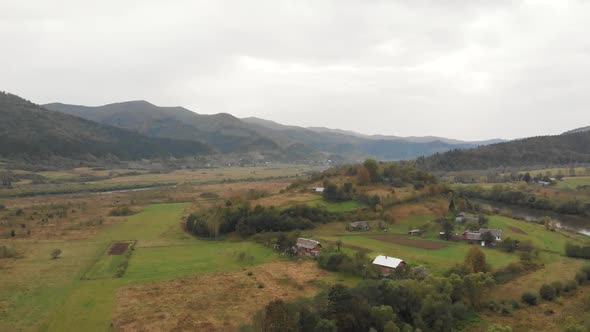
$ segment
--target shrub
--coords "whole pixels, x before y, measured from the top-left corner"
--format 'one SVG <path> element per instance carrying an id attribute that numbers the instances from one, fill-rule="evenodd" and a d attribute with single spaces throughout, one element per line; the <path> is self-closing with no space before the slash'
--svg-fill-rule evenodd
<path id="1" fill-rule="evenodd" d="M 0 211 L 1 211 L 5 209 L 5 205 L 4 204 L 0 202 Z"/>
<path id="2" fill-rule="evenodd" d="M 538 301 L 538 296 L 536 293 L 530 292 L 526 292 L 522 294 L 521 298 L 523 302 L 533 306 L 533 305 L 537 305 Z"/>
<path id="3" fill-rule="evenodd" d="M 258 283 L 257 287 L 260 289 L 264 288 L 266 286 L 262 283 Z"/>
<path id="4" fill-rule="evenodd" d="M 585 273 L 581 271 L 578 271 L 575 276 L 574 279 L 577 283 L 581 285 L 582 284 L 586 283 L 588 280 L 588 275 Z"/>
<path id="5" fill-rule="evenodd" d="M 61 249 L 53 249 L 50 254 L 50 255 L 52 259 L 56 259 L 59 258 L 62 252 Z"/>
<path id="6" fill-rule="evenodd" d="M 6 245 L 0 245 L 0 258 L 12 258 L 16 257 L 16 252 L 13 247 Z"/>
<path id="7" fill-rule="evenodd" d="M 121 207 L 117 207 L 110 211 L 109 215 L 112 216 L 128 216 L 134 214 L 135 212 L 127 206 L 119 206 Z"/>
<path id="8" fill-rule="evenodd" d="M 552 285 L 548 284 L 543 284 L 540 289 L 539 293 L 540 295 L 544 300 L 551 301 L 556 297 L 556 291 L 554 287 Z"/>
<path id="9" fill-rule="evenodd" d="M 561 281 L 555 281 L 551 283 L 551 285 L 555 290 L 555 292 L 556 296 L 560 296 L 561 292 L 564 290 L 564 286 Z"/>
<path id="10" fill-rule="evenodd" d="M 579 271 L 586 274 L 587 278 L 587 280 L 590 280 L 590 265 L 586 265 L 582 267 L 581 267 Z"/>
<path id="11" fill-rule="evenodd" d="M 576 280 L 569 280 L 564 283 L 563 290 L 565 292 L 570 292 L 576 290 L 578 286 L 578 284 Z"/>

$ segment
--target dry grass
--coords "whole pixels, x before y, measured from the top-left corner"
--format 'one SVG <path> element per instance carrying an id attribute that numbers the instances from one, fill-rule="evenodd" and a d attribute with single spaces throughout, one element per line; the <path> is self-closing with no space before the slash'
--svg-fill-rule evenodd
<path id="1" fill-rule="evenodd" d="M 328 273 L 318 268 L 315 263 L 309 261 L 299 262 L 291 262 L 279 261 L 241 270 L 224 272 L 128 287 L 117 291 L 116 306 L 113 322 L 116 330 L 123 331 L 229 331 L 236 330 L 240 323 L 249 322 L 256 311 L 272 300 L 277 299 L 291 299 L 304 296 L 312 296 L 318 290 L 310 282 L 327 277 Z M 247 275 L 249 271 L 253 272 L 251 276 Z M 264 288 L 258 288 L 261 283 Z"/>

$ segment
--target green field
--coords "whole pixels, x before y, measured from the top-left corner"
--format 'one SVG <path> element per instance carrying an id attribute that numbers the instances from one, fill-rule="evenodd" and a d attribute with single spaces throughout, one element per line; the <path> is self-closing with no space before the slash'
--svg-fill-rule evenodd
<path id="1" fill-rule="evenodd" d="M 357 250 L 362 248 L 370 252 L 370 256 L 385 255 L 396 257 L 403 259 L 412 266 L 423 265 L 432 271 L 440 273 L 457 264 L 462 262 L 469 249 L 475 246 L 460 242 L 443 241 L 438 239 L 438 225 L 428 222 L 434 219 L 432 215 L 416 215 L 397 221 L 389 226 L 388 232 L 378 231 L 376 222 L 370 223 L 372 229 L 367 232 L 349 232 L 345 230 L 346 223 L 341 222 L 324 225 L 308 232 L 308 234 L 333 245 L 337 240 L 341 240 L 346 250 Z M 502 229 L 504 238 L 509 237 L 523 241 L 528 240 L 532 242 L 535 247 L 543 251 L 540 260 L 547 264 L 557 260 L 564 254 L 565 243 L 569 241 L 577 243 L 588 242 L 587 238 L 582 235 L 575 234 L 559 230 L 555 232 L 547 231 L 543 225 L 534 224 L 500 216 L 491 216 L 488 228 L 495 228 Z M 518 254 L 504 252 L 497 248 L 482 248 L 489 262 L 493 268 L 498 268 L 519 260 Z M 386 242 L 375 239 L 376 236 L 387 237 L 407 238 L 412 240 L 445 245 L 445 248 L 434 250 L 424 249 L 411 245 Z M 420 237 L 408 236 L 407 231 L 425 224 L 430 224 L 427 232 Z M 460 226 L 455 229 L 456 234 L 462 231 Z M 518 229 L 525 232 L 526 234 L 519 233 Z"/>
<path id="2" fill-rule="evenodd" d="M 580 176 L 578 177 L 567 177 L 562 180 L 564 181 L 558 181 L 556 187 L 560 189 L 568 189 L 573 190 L 577 189 L 578 186 L 590 186 L 590 176 Z"/>
<path id="3" fill-rule="evenodd" d="M 240 268 L 245 266 L 267 262 L 277 258 L 273 251 L 251 242 L 211 242 L 197 240 L 185 234 L 177 224 L 186 204 L 159 204 L 149 206 L 142 212 L 130 217 L 125 221 L 107 227 L 92 240 L 63 242 L 53 241 L 25 244 L 26 257 L 19 260 L 19 269 L 0 275 L 2 305 L 0 313 L 0 331 L 24 330 L 68 331 L 74 325 L 77 330 L 92 331 L 108 331 L 114 303 L 115 292 L 118 287 L 141 282 L 162 280 L 187 275 Z M 116 261 L 102 260 L 105 250 L 112 241 L 137 240 L 137 246 L 130 260 L 128 269 L 123 278 L 91 280 L 81 280 L 83 273 L 90 270 L 99 275 L 108 275 Z M 48 259 L 51 248 L 59 248 L 63 250 L 62 258 L 55 260 Z M 238 259 L 239 252 L 245 252 L 250 258 L 244 261 Z"/>

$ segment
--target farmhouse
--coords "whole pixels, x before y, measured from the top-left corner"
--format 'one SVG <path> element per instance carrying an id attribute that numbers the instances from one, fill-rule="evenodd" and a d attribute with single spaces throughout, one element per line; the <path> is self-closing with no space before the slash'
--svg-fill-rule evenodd
<path id="1" fill-rule="evenodd" d="M 320 254 L 321 250 L 321 246 L 320 242 L 314 240 L 303 238 L 298 238 L 296 244 L 297 255 L 303 255 L 316 256 Z"/>
<path id="2" fill-rule="evenodd" d="M 367 221 L 357 221 L 355 222 L 349 223 L 346 228 L 347 230 L 352 231 L 364 231 L 369 230 L 369 225 Z"/>
<path id="3" fill-rule="evenodd" d="M 475 243 L 479 243 L 484 246 L 492 244 L 497 241 L 502 241 L 502 230 L 496 229 L 488 229 L 482 228 L 477 231 L 465 231 L 462 235 L 463 239 L 469 243 L 473 244 Z"/>
<path id="4" fill-rule="evenodd" d="M 388 276 L 396 269 L 400 267 L 404 267 L 406 264 L 402 259 L 380 255 L 374 259 L 373 264 L 379 267 L 383 276 Z"/>
<path id="5" fill-rule="evenodd" d="M 460 212 L 462 213 L 457 214 L 455 218 L 455 222 L 460 223 L 475 222 L 479 222 L 479 218 L 477 217 L 472 217 L 468 216 L 465 212 Z"/>
<path id="6" fill-rule="evenodd" d="M 312 191 L 318 193 L 323 193 L 324 191 L 324 187 L 314 187 L 313 186 Z"/>

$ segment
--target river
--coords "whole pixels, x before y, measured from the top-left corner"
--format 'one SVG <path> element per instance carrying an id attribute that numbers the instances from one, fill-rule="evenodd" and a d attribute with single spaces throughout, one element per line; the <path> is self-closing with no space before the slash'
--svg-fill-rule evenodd
<path id="1" fill-rule="evenodd" d="M 532 209 L 527 208 L 515 205 L 506 204 L 476 199 L 472 199 L 472 202 L 480 203 L 482 205 L 486 205 L 494 208 L 511 210 L 513 216 L 527 220 L 539 220 L 545 216 L 547 216 L 556 221 L 557 227 L 585 235 L 590 236 L 590 218 L 573 215 L 565 215 L 556 213 L 552 211 Z"/>

